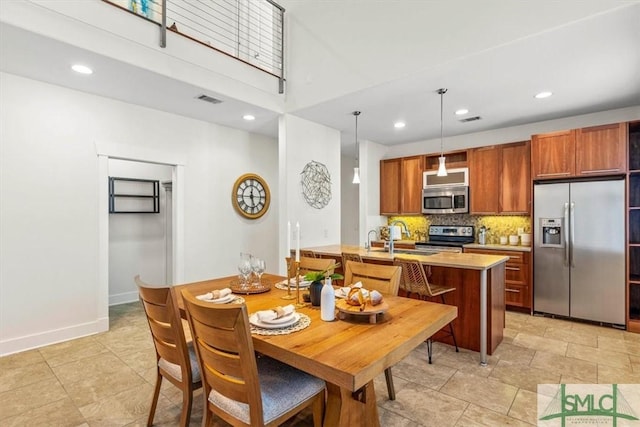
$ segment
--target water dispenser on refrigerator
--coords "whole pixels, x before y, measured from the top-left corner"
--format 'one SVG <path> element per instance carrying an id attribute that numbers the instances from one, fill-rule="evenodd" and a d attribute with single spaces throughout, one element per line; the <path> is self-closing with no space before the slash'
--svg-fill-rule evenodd
<path id="1" fill-rule="evenodd" d="M 562 237 L 563 219 L 561 218 L 540 218 L 542 234 L 542 239 L 540 247 L 545 247 L 560 248 L 564 247 L 564 242 Z"/>

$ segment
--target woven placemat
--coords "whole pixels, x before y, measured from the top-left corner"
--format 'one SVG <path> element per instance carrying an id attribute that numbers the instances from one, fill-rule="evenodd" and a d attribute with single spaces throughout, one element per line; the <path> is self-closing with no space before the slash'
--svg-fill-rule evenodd
<path id="1" fill-rule="evenodd" d="M 302 330 L 306 328 L 310 325 L 311 321 L 310 317 L 308 315 L 297 312 L 300 316 L 300 320 L 294 324 L 287 327 L 280 328 L 274 329 L 267 329 L 258 327 L 250 324 L 250 329 L 251 333 L 259 335 L 285 335 Z"/>

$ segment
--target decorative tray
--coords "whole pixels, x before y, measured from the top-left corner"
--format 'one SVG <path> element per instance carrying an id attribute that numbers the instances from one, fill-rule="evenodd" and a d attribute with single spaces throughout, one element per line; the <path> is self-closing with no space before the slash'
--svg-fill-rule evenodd
<path id="1" fill-rule="evenodd" d="M 388 303 L 384 301 L 377 305 L 373 306 L 369 303 L 366 304 L 362 310 L 360 306 L 349 305 L 344 299 L 338 299 L 336 302 L 336 307 L 339 312 L 339 318 L 343 320 L 347 315 L 368 316 L 369 318 L 369 323 L 376 323 L 377 321 L 376 315 L 387 311 L 389 307 Z"/>
<path id="2" fill-rule="evenodd" d="M 267 279 L 263 278 L 260 284 L 257 282 L 250 283 L 248 286 L 242 284 L 240 279 L 238 278 L 232 280 L 229 286 L 233 293 L 238 294 L 245 294 L 245 295 L 262 293 L 270 291 L 271 287 L 271 282 Z"/>

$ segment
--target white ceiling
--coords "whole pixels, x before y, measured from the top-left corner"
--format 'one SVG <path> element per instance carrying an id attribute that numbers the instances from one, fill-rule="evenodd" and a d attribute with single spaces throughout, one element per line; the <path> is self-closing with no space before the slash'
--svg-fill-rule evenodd
<path id="1" fill-rule="evenodd" d="M 500 2 L 451 2 L 381 1 L 365 4 L 359 1 L 340 3 L 285 0 L 290 40 L 286 106 L 290 112 L 312 121 L 343 131 L 343 146 L 353 144 L 354 119 L 350 112 L 360 109 L 359 138 L 389 145 L 436 138 L 440 131 L 440 99 L 436 92 L 439 87 L 449 88 L 444 100 L 444 134 L 450 136 L 636 105 L 640 105 L 640 3 L 634 1 Z M 278 113 L 243 102 L 33 33 L 0 22 L 0 70 L 7 72 L 181 115 L 276 137 Z M 88 78 L 68 73 L 68 62 L 77 59 L 89 60 L 98 71 Z M 223 104 L 209 105 L 193 98 L 201 93 L 220 98 Z M 422 28 L 413 22 L 421 18 L 420 13 L 436 12 Z M 543 89 L 555 92 L 551 98 L 537 100 L 532 96 Z M 313 44 L 314 57 L 300 45 L 301 39 Z M 480 115 L 482 120 L 463 124 L 459 118 Z M 403 120 L 408 124 L 401 131 L 392 127 L 395 120 Z M 470 109 L 466 116 L 456 117 L 452 112 L 463 107 Z M 241 116 L 249 112 L 258 118 L 253 122 L 242 121 Z M 407 26 L 407 31 L 379 30 L 385 21 L 392 30 Z M 439 10 L 427 9 L 437 3 Z M 527 5 L 529 9 L 507 5 Z M 371 5 L 387 6 L 378 10 Z M 354 36 L 345 38 L 345 32 Z"/>

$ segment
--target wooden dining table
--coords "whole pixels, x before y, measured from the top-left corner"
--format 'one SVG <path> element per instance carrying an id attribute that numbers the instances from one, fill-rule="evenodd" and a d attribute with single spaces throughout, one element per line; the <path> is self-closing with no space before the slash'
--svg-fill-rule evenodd
<path id="1" fill-rule="evenodd" d="M 384 296 L 389 306 L 388 310 L 380 315 L 375 324 L 369 322 L 368 316 L 348 315 L 344 320 L 322 321 L 320 317 L 320 308 L 307 305 L 296 310 L 309 316 L 312 321 L 307 328 L 285 335 L 264 335 L 252 334 L 254 347 L 256 351 L 325 380 L 328 390 L 324 426 L 380 426 L 374 387 L 374 378 L 403 359 L 415 348 L 457 317 L 457 307 L 401 297 Z M 281 299 L 288 292 L 271 286 L 269 292 L 243 295 L 249 313 L 286 305 L 297 300 Z M 186 291 L 196 296 L 213 290 L 228 287 L 238 277 L 234 276 L 176 285 L 179 307 L 184 316 L 184 307 L 181 292 Z M 263 281 L 273 284 L 286 278 L 265 273 Z M 291 293 L 297 295 L 295 289 Z"/>

